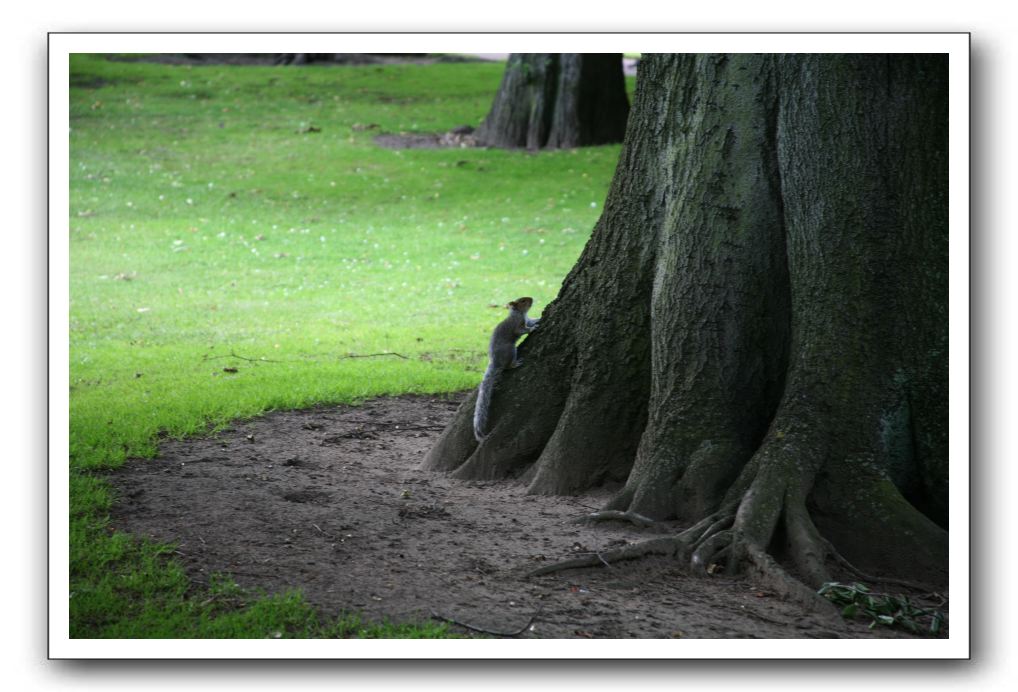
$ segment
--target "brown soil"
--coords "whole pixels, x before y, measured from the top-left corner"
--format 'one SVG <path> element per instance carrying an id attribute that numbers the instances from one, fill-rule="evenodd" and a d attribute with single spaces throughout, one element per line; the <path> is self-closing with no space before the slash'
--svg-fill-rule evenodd
<path id="1" fill-rule="evenodd" d="M 531 496 L 517 483 L 459 481 L 419 470 L 419 462 L 463 399 L 459 397 L 409 396 L 371 400 L 363 405 L 268 413 L 205 438 L 165 441 L 156 459 L 132 460 L 110 475 L 119 496 L 111 516 L 115 529 L 177 544 L 179 559 L 195 582 L 203 585 L 214 571 L 232 574 L 240 586 L 275 592 L 297 588 L 326 616 L 354 610 L 374 620 L 422 621 L 436 614 L 495 632 L 510 633 L 533 623 L 521 636 L 545 638 L 597 637 L 798 638 L 906 637 L 899 630 L 867 629 L 868 622 L 826 619 L 783 601 L 750 582 L 719 576 L 704 578 L 686 575 L 677 562 L 657 558 L 528 578 L 525 572 L 551 561 L 635 541 L 678 528 L 672 523 L 645 529 L 614 522 L 589 527 L 571 521 L 599 507 L 609 494 L 607 489 L 579 497 Z"/>
<path id="2" fill-rule="evenodd" d="M 479 146 L 472 134 L 474 128 L 467 126 L 462 126 L 451 131 L 443 133 L 422 133 L 380 134 L 374 137 L 375 144 L 390 149 L 410 149 L 423 148 L 427 149 L 440 148 L 471 148 Z"/>

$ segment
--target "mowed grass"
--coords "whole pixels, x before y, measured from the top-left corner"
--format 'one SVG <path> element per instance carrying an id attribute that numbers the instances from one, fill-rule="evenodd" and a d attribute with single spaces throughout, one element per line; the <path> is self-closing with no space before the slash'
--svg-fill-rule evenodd
<path id="1" fill-rule="evenodd" d="M 221 596 L 228 574 L 211 590 L 190 585 L 168 548 L 110 532 L 107 514 L 114 499 L 102 473 L 129 458 L 153 456 L 159 437 L 204 434 L 232 419 L 323 403 L 348 403 L 383 394 L 452 392 L 476 385 L 484 366 L 486 340 L 506 301 L 524 294 L 533 296 L 538 310 L 554 297 L 598 218 L 619 153 L 618 145 L 538 154 L 476 149 L 386 150 L 372 143 L 376 133 L 441 131 L 482 120 L 498 87 L 503 65 L 483 63 L 345 67 L 169 66 L 79 54 L 70 61 L 70 370 L 71 636 L 96 637 L 444 636 L 442 626 L 361 625 L 355 617 L 321 623 L 299 594 Z"/>

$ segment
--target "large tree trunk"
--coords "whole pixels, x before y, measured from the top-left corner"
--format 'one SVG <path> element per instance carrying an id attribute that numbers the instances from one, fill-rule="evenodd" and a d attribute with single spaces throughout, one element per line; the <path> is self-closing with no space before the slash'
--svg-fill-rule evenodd
<path id="1" fill-rule="evenodd" d="M 507 148 L 567 148 L 621 142 L 624 136 L 629 109 L 620 54 L 511 54 L 500 86 L 490 112 L 474 134 L 479 144 Z"/>
<path id="2" fill-rule="evenodd" d="M 431 451 L 424 465 L 463 478 L 521 478 L 533 493 L 574 493 L 607 480 L 625 483 L 607 508 L 660 519 L 680 517 L 692 526 L 674 540 L 649 542 L 647 551 L 678 553 L 702 569 L 714 561 L 736 571 L 748 569 L 792 595 L 807 597 L 790 573 L 813 588 L 830 578 L 834 563 L 942 585 L 947 579 L 947 58 L 942 55 L 648 55 L 641 71 L 623 151 L 600 221 L 559 295 L 543 312 L 541 327 L 519 347 L 524 366 L 503 375 L 493 395 L 491 435 L 479 446 L 471 434 L 471 397 Z"/>

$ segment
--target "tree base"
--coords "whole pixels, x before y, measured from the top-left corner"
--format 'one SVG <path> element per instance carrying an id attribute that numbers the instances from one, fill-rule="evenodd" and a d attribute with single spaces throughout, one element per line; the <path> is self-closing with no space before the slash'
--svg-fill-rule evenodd
<path id="1" fill-rule="evenodd" d="M 673 518 L 694 525 L 676 536 L 585 558 L 591 566 L 660 550 L 680 556 L 699 573 L 721 564 L 729 575 L 744 571 L 799 602 L 815 603 L 814 589 L 831 580 L 831 565 L 890 575 L 905 582 L 943 584 L 947 582 L 947 165 L 947 62 L 943 55 L 735 55 L 653 55 L 644 59 L 618 169 L 594 233 L 557 297 L 543 312 L 541 331 L 521 344 L 528 366 L 506 376 L 492 393 L 492 433 L 478 447 L 463 409 L 429 454 L 425 466 L 464 479 L 522 478 L 534 494 L 573 494 L 609 480 L 626 485 L 591 521 L 622 520 L 639 524 Z"/>

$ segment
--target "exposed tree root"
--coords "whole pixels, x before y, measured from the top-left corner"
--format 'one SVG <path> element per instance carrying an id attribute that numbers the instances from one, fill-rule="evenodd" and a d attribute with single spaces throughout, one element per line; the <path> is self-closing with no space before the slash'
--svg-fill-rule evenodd
<path id="1" fill-rule="evenodd" d="M 824 543 L 828 557 L 832 559 L 843 569 L 862 581 L 875 584 L 879 583 L 899 586 L 927 593 L 937 593 L 940 587 L 930 584 L 898 578 L 873 575 L 865 572 L 856 567 L 839 553 L 830 542 L 825 539 L 821 539 Z"/>
<path id="2" fill-rule="evenodd" d="M 816 528 L 803 501 L 786 499 L 784 514 L 786 534 L 788 538 L 790 556 L 793 563 L 805 582 L 815 589 L 832 580 L 831 576 L 825 565 L 828 544 Z"/>
<path id="3" fill-rule="evenodd" d="M 823 615 L 836 615 L 836 611 L 830 603 L 798 579 L 788 573 L 760 547 L 748 543 L 736 544 L 736 536 L 730 528 L 703 537 L 695 549 L 683 538 L 684 534 L 652 539 L 601 553 L 596 553 L 566 560 L 532 570 L 526 576 L 541 576 L 566 570 L 610 565 L 616 562 L 642 558 L 652 554 L 681 558 L 692 553 L 688 559 L 697 572 L 706 573 L 710 564 L 730 556 L 741 555 L 751 574 L 756 580 L 781 596 Z"/>
<path id="4" fill-rule="evenodd" d="M 743 530 L 745 526 L 758 526 L 751 514 L 757 511 L 752 502 L 731 503 L 678 534 L 644 541 L 608 551 L 569 559 L 530 571 L 527 576 L 539 576 L 570 569 L 594 567 L 655 555 L 670 556 L 687 563 L 694 573 L 710 574 L 712 564 L 727 564 L 733 572 L 740 571 L 779 595 L 825 617 L 837 617 L 837 609 L 814 590 L 832 579 L 825 563 L 830 559 L 844 570 L 869 583 L 894 584 L 924 592 L 937 591 L 933 586 L 903 579 L 879 577 L 859 570 L 840 554 L 830 542 L 818 532 L 804 503 L 787 493 L 781 510 L 787 541 L 788 557 L 797 574 L 791 574 L 770 555 L 764 542 L 752 538 Z M 581 517 L 578 521 L 626 520 L 640 526 L 653 525 L 653 521 L 631 511 L 606 510 Z M 775 512 L 772 506 L 767 509 L 768 514 Z M 773 528 L 766 535 L 773 536 Z"/>
<path id="5" fill-rule="evenodd" d="M 693 548 L 699 548 L 703 542 L 732 525 L 735 519 L 735 514 L 733 510 L 722 510 L 707 517 L 703 520 L 681 534 L 693 543 Z"/>
<path id="6" fill-rule="evenodd" d="M 615 520 L 626 521 L 635 525 L 641 528 L 645 528 L 655 525 L 654 520 L 634 512 L 629 511 L 609 510 L 602 510 L 585 515 L 574 520 L 575 523 L 592 523 Z"/>
<path id="7" fill-rule="evenodd" d="M 831 604 L 803 581 L 787 572 L 767 552 L 766 548 L 746 536 L 740 528 L 735 505 L 730 504 L 676 535 L 651 539 L 609 551 L 569 559 L 530 571 L 527 576 L 545 575 L 569 569 L 593 567 L 655 555 L 671 556 L 687 563 L 693 572 L 707 575 L 712 564 L 728 563 L 736 572 L 739 568 L 779 595 L 823 616 L 836 616 L 836 611 Z M 826 582 L 822 559 L 828 554 L 827 545 L 816 531 L 803 508 L 799 510 L 786 511 L 785 515 L 792 551 L 793 562 L 810 584 L 819 579 Z M 630 519 L 631 513 L 612 510 L 592 514 L 583 520 Z"/>
<path id="8" fill-rule="evenodd" d="M 599 566 L 621 561 L 641 558 L 650 555 L 662 555 L 683 558 L 698 548 L 718 530 L 725 528 L 734 520 L 734 512 L 729 508 L 714 513 L 695 525 L 675 535 L 651 539 L 612 550 L 569 559 L 541 567 L 528 573 L 528 576 L 537 576 L 570 569 Z M 632 513 L 609 511 L 594 513 L 596 515 L 604 514 L 606 519 L 617 518 L 630 518 L 625 516 Z"/>
<path id="9" fill-rule="evenodd" d="M 723 551 L 728 551 L 732 546 L 734 535 L 731 530 L 724 530 L 713 534 L 701 541 L 698 547 L 693 550 L 690 560 L 693 570 L 702 573 L 707 573 L 711 564 L 719 559 Z"/>
<path id="10" fill-rule="evenodd" d="M 782 597 L 797 603 L 808 610 L 815 611 L 823 616 L 841 620 L 837 610 L 832 604 L 798 579 L 787 572 L 763 549 L 751 543 L 744 543 L 740 548 L 750 576 Z"/>
<path id="11" fill-rule="evenodd" d="M 606 565 L 615 562 L 640 558 L 649 555 L 657 555 L 674 556 L 686 549 L 686 544 L 677 536 L 671 536 L 648 540 L 607 551 L 570 559 L 544 566 L 528 572 L 526 576 L 537 576 L 549 574 L 565 570 Z"/>

